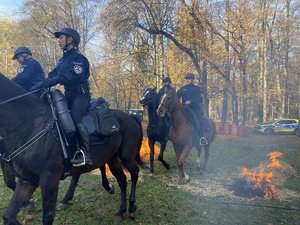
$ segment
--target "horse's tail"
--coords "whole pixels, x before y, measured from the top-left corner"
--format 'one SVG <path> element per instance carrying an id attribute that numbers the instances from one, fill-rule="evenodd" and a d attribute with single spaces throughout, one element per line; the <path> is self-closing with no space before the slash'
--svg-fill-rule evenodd
<path id="1" fill-rule="evenodd" d="M 139 166 L 144 167 L 145 165 L 145 164 L 142 160 L 140 156 L 140 150 L 142 145 L 143 137 L 143 132 L 142 125 L 141 121 L 138 116 L 134 115 L 130 115 L 135 121 L 138 125 L 140 129 L 140 134 L 138 146 L 138 151 L 136 157 L 136 161 Z"/>

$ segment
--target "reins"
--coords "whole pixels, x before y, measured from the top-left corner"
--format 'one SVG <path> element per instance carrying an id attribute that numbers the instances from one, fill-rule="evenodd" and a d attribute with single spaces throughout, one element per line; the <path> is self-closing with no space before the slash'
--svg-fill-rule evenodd
<path id="1" fill-rule="evenodd" d="M 15 158 L 22 153 L 41 138 L 50 131 L 53 126 L 53 124 L 55 121 L 55 119 L 54 119 L 41 131 L 28 141 L 16 150 L 6 157 L 3 157 L 2 155 L 2 159 L 7 162 L 9 162 Z M 0 103 L 0 106 L 7 103 L 23 97 L 31 94 L 36 92 L 40 90 L 41 89 L 37 89 L 37 90 L 32 91 L 6 100 Z M 1 153 L 0 155 L 1 157 Z"/>
<path id="2" fill-rule="evenodd" d="M 20 95 L 16 96 L 12 98 L 6 100 L 2 102 L 0 102 L 0 106 L 7 103 L 15 100 L 26 96 L 34 93 L 40 90 L 41 89 L 38 89 L 33 91 Z"/>
<path id="3" fill-rule="evenodd" d="M 7 162 L 9 162 L 15 158 L 19 155 L 36 142 L 46 134 L 50 131 L 53 126 L 54 120 L 45 127 L 47 128 L 45 128 L 37 134 L 31 139 L 23 145 L 6 157 L 2 157 L 3 160 Z"/>

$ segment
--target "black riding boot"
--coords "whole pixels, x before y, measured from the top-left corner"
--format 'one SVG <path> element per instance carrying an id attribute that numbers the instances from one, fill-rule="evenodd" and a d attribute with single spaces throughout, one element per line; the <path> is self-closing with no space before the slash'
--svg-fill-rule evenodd
<path id="1" fill-rule="evenodd" d="M 79 149 L 75 154 L 74 157 L 70 162 L 75 166 L 92 165 L 92 160 L 89 151 L 89 135 L 87 130 L 85 126 L 81 123 L 80 122 L 77 126 L 77 134 L 80 147 L 80 151 Z"/>
<path id="2" fill-rule="evenodd" d="M 209 144 L 208 143 L 208 142 L 206 138 L 204 136 L 205 130 L 204 126 L 205 128 L 204 120 L 201 120 L 199 117 L 197 118 L 198 120 L 196 124 L 197 129 L 199 136 L 200 140 L 199 141 L 201 146 Z M 200 124 L 200 121 L 202 121 L 202 124 Z"/>

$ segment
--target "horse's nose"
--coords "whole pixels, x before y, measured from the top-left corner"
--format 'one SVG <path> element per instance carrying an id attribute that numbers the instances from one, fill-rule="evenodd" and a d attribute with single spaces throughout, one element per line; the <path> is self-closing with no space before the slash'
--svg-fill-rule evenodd
<path id="1" fill-rule="evenodd" d="M 161 107 L 159 107 L 156 112 L 157 112 L 157 114 L 158 116 L 163 117 L 164 116 L 164 112 L 159 108 Z"/>

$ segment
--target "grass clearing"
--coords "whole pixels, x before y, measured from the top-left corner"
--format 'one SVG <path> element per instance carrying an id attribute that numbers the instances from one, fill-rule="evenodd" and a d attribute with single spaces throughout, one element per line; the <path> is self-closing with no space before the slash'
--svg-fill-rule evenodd
<path id="1" fill-rule="evenodd" d="M 246 138 L 218 135 L 211 146 L 206 175 L 196 171 L 196 150 L 192 150 L 185 163 L 185 171 L 191 178 L 191 183 L 180 186 L 177 185 L 178 171 L 174 152 L 169 142 L 164 156 L 166 161 L 171 164 L 171 168 L 168 172 L 159 161 L 155 160 L 153 180 L 148 179 L 149 170 L 141 170 L 136 193 L 136 204 L 138 208 L 138 212 L 134 220 L 130 219 L 128 213 L 125 214 L 122 224 L 198 224 L 211 225 L 230 224 L 234 225 L 247 224 L 291 224 L 300 225 L 300 138 L 290 135 L 265 136 L 261 135 L 250 135 Z M 101 185 L 101 176 L 94 172 L 83 175 L 79 181 L 71 207 L 65 211 L 56 213 L 54 224 L 60 225 L 73 224 L 84 225 L 113 224 L 114 212 L 118 209 L 120 202 L 119 190 L 115 177 L 110 177 L 109 181 L 115 186 L 115 195 L 108 194 Z M 241 176 L 242 166 L 254 171 L 260 167 L 260 163 L 266 165 L 271 162 L 267 154 L 274 151 L 280 151 L 284 156 L 278 159 L 282 166 L 274 171 L 272 182 L 277 192 L 277 197 L 273 199 L 236 197 L 229 193 L 228 186 Z M 35 208 L 33 212 L 34 219 L 28 224 L 37 225 L 42 224 L 42 217 L 41 198 L 39 189 L 34 195 Z M 2 215 L 10 199 L 12 192 L 4 184 L 3 178 L 0 182 L 0 214 Z M 70 177 L 60 183 L 58 201 L 62 200 L 70 181 Z M 26 213 L 21 211 L 18 217 L 20 222 L 25 218 Z M 128 181 L 127 192 L 128 197 L 131 185 Z M 203 153 L 201 159 L 203 163 Z"/>

